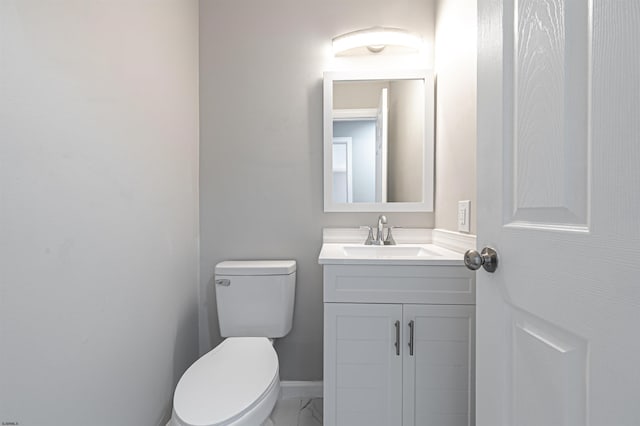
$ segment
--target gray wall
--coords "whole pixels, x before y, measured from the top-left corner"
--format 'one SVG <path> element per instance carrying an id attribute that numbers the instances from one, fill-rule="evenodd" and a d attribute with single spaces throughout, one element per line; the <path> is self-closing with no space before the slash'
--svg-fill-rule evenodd
<path id="1" fill-rule="evenodd" d="M 200 94 L 201 122 L 200 169 L 201 263 L 200 314 L 200 351 L 205 352 L 220 341 L 212 282 L 215 264 L 225 259 L 295 259 L 298 263 L 296 303 L 293 330 L 276 344 L 281 362 L 281 377 L 285 380 L 318 380 L 322 378 L 322 271 L 316 260 L 321 244 L 321 229 L 326 226 L 352 226 L 375 223 L 378 213 L 356 214 L 322 213 L 322 74 L 330 62 L 330 41 L 335 35 L 375 25 L 401 27 L 421 34 L 432 50 L 434 29 L 434 6 L 432 1 L 376 2 L 368 0 L 325 0 L 321 1 L 277 0 L 266 2 L 243 0 L 200 1 Z M 392 225 L 433 227 L 434 214 L 387 214 Z"/>
<path id="2" fill-rule="evenodd" d="M 333 109 L 363 109 L 368 108 L 377 109 L 380 104 L 380 95 L 383 88 L 389 88 L 389 83 L 385 81 L 380 82 L 370 81 L 361 81 L 353 82 L 349 81 L 347 82 L 334 82 L 333 87 Z"/>
<path id="3" fill-rule="evenodd" d="M 472 234 L 477 234 L 476 217 L 476 84 L 477 10 L 476 0 L 437 0 L 436 50 L 437 89 L 436 116 L 436 228 L 457 231 L 457 209 L 459 200 L 471 200 L 471 217 L 470 228 Z"/>
<path id="4" fill-rule="evenodd" d="M 389 98 L 389 132 L 388 155 L 388 200 L 395 202 L 418 202 L 423 200 L 423 186 L 415 183 L 423 181 L 423 155 L 425 102 L 424 97 L 424 83 L 419 80 L 401 80 L 390 83 Z"/>
<path id="5" fill-rule="evenodd" d="M 178 378 L 197 355 L 197 239 L 198 117 L 197 2 L 183 0 L 84 2 L 69 0 L 4 0 L 0 2 L 0 422 L 18 422 L 23 425 L 161 425 L 170 413 L 173 390 Z"/>

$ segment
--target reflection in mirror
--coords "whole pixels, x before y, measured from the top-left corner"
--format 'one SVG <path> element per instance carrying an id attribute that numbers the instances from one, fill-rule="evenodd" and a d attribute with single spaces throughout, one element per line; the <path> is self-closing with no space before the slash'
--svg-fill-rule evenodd
<path id="1" fill-rule="evenodd" d="M 343 144 L 343 138 L 350 138 L 353 158 L 350 163 L 353 168 L 345 170 L 352 180 L 350 199 L 345 198 L 341 192 L 334 202 L 422 202 L 422 156 L 424 104 L 424 80 L 418 79 L 403 80 L 355 81 L 333 81 L 333 143 Z M 334 170 L 336 163 L 344 160 L 334 156 Z M 337 179 L 342 179 L 342 175 L 334 175 L 334 186 Z"/>
<path id="2" fill-rule="evenodd" d="M 401 74 L 378 73 L 359 77 L 352 73 L 325 73 L 325 211 L 432 211 L 433 173 L 432 106 L 432 79 L 425 71 Z"/>

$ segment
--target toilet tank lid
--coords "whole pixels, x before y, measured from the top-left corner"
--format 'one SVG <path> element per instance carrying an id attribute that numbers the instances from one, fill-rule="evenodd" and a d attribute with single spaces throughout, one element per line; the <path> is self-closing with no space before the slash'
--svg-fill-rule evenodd
<path id="1" fill-rule="evenodd" d="M 254 260 L 250 261 L 224 261 L 217 264 L 215 268 L 215 275 L 245 275 L 249 276 L 258 275 L 288 275 L 294 273 L 296 270 L 296 260 Z"/>

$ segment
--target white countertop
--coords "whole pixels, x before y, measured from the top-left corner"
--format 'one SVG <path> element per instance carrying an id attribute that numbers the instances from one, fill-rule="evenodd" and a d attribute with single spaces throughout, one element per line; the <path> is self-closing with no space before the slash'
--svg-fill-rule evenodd
<path id="1" fill-rule="evenodd" d="M 397 245 L 391 246 L 370 246 L 364 245 L 368 232 L 362 228 L 324 228 L 323 233 L 323 244 L 318 259 L 319 264 L 325 265 L 330 264 L 344 265 L 349 264 L 374 265 L 463 265 L 464 252 L 470 248 L 475 248 L 476 240 L 474 235 L 457 233 L 443 230 L 416 228 L 394 228 L 393 232 Z"/>

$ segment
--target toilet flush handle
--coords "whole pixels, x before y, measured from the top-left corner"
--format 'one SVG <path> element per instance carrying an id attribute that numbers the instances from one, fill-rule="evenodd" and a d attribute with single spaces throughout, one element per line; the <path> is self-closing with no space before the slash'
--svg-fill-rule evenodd
<path id="1" fill-rule="evenodd" d="M 230 280 L 228 279 L 217 279 L 216 281 L 215 279 L 215 284 L 218 285 L 224 286 L 226 287 L 230 286 Z"/>

